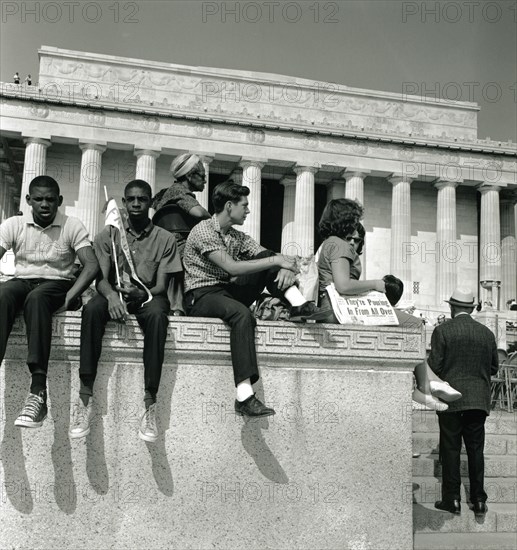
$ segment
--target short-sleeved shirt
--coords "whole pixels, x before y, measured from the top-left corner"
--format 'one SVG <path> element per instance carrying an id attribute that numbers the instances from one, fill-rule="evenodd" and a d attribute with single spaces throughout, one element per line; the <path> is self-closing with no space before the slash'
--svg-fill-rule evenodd
<path id="1" fill-rule="evenodd" d="M 361 274 L 361 265 L 360 258 L 352 244 L 336 236 L 330 236 L 321 244 L 318 262 L 320 305 L 327 308 L 327 299 L 326 287 L 333 282 L 332 264 L 341 258 L 346 258 L 350 264 L 350 278 L 358 280 Z"/>
<path id="2" fill-rule="evenodd" d="M 76 253 L 80 249 L 91 245 L 88 233 L 82 222 L 77 218 L 64 215 L 58 211 L 54 220 L 49 226 L 43 228 L 34 222 L 32 212 L 21 216 L 15 216 L 7 219 L 0 226 L 0 246 L 7 250 L 12 249 L 15 257 L 15 277 L 23 279 L 40 278 L 55 280 L 70 280 L 74 279 Z"/>
<path id="3" fill-rule="evenodd" d="M 174 236 L 165 230 L 155 226 L 150 221 L 146 228 L 139 234 L 135 233 L 129 225 L 125 225 L 128 242 L 136 272 L 143 284 L 148 288 L 155 286 L 158 273 L 170 274 L 182 271 L 181 261 L 176 251 L 176 242 Z M 113 260 L 113 249 L 111 235 L 113 235 L 117 252 L 118 265 L 128 274 L 131 274 L 120 245 L 120 232 L 108 225 L 95 238 L 94 244 L 95 252 L 101 262 L 104 258 L 109 257 L 111 264 L 109 279 L 110 284 L 116 285 L 116 272 Z"/>
<path id="4" fill-rule="evenodd" d="M 189 212 L 193 208 L 200 205 L 192 191 L 190 191 L 181 183 L 175 182 L 167 189 L 154 205 L 155 210 L 158 210 L 167 204 L 174 203 L 185 212 Z"/>
<path id="5" fill-rule="evenodd" d="M 187 240 L 183 259 L 185 271 L 185 292 L 199 288 L 229 283 L 231 278 L 230 274 L 219 267 L 208 258 L 209 254 L 218 251 L 225 251 L 236 261 L 245 261 L 253 259 L 263 248 L 256 241 L 242 232 L 231 227 L 226 234 L 222 233 L 217 217 L 215 214 L 212 218 L 201 221 L 192 230 Z"/>

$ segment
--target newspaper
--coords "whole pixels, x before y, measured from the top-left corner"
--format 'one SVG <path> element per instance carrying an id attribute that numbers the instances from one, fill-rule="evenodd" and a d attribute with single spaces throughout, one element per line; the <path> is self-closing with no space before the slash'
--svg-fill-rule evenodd
<path id="1" fill-rule="evenodd" d="M 398 325 L 399 323 L 396 315 L 385 294 L 377 291 L 372 291 L 359 295 L 345 297 L 337 292 L 332 282 L 326 289 L 335 314 L 340 324 L 386 325 Z"/>

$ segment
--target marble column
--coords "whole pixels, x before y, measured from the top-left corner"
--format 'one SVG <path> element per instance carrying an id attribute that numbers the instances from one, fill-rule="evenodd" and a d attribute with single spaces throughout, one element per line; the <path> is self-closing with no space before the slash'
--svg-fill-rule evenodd
<path id="1" fill-rule="evenodd" d="M 444 300 L 450 297 L 457 285 L 457 263 L 462 254 L 457 241 L 456 214 L 456 188 L 459 182 L 455 182 L 440 180 L 435 183 L 437 191 L 436 246 L 436 289 L 435 293 L 436 303 L 442 305 Z"/>
<path id="2" fill-rule="evenodd" d="M 517 250 L 515 217 L 515 213 L 517 205 L 517 199 L 505 198 L 500 203 L 501 235 L 501 261 L 502 265 L 501 276 L 501 309 L 506 309 L 506 301 L 517 298 Z"/>
<path id="3" fill-rule="evenodd" d="M 295 166 L 294 171 L 296 175 L 295 207 L 294 220 L 294 240 L 301 256 L 308 256 L 314 253 L 314 215 L 315 193 L 315 174 L 318 169 L 313 166 Z"/>
<path id="4" fill-rule="evenodd" d="M 296 178 L 292 176 L 286 176 L 280 182 L 284 187 L 282 226 L 281 251 L 283 254 L 292 255 L 297 253 L 296 247 L 293 246 L 294 238 L 294 224 L 295 202 Z"/>
<path id="5" fill-rule="evenodd" d="M 364 205 L 364 178 L 371 172 L 363 170 L 357 170 L 349 168 L 343 173 L 346 183 L 345 194 L 345 198 L 356 200 L 362 204 L 360 205 Z"/>
<path id="6" fill-rule="evenodd" d="M 79 146 L 82 152 L 79 192 L 76 210 L 77 216 L 84 224 L 92 240 L 98 232 L 99 228 L 99 223 L 100 205 L 105 202 L 104 192 L 101 188 L 100 184 L 101 172 L 101 160 L 103 152 L 106 150 L 106 146 L 102 144 L 92 143 L 80 143 Z"/>
<path id="7" fill-rule="evenodd" d="M 327 204 L 331 200 L 342 198 L 345 198 L 345 180 L 341 178 L 337 178 L 330 181 L 327 185 Z"/>
<path id="8" fill-rule="evenodd" d="M 411 301 L 413 298 L 413 293 L 411 271 L 411 255 L 413 251 L 411 239 L 411 210 L 410 187 L 413 180 L 405 175 L 394 174 L 389 180 L 393 187 L 392 192 L 391 235 L 390 260 L 390 272 L 394 275 L 402 280 L 404 284 L 404 292 L 401 301 Z"/>
<path id="9" fill-rule="evenodd" d="M 8 184 L 6 180 L 6 176 L 2 174 L 2 177 L 0 181 L 0 224 L 9 217 L 9 189 Z"/>
<path id="10" fill-rule="evenodd" d="M 251 236 L 255 241 L 260 242 L 261 203 L 261 171 L 266 162 L 258 160 L 249 160 L 243 159 L 239 165 L 243 169 L 242 184 L 250 189 L 250 193 L 248 197 L 250 212 L 241 229 L 244 232 Z"/>
<path id="11" fill-rule="evenodd" d="M 480 239 L 479 247 L 480 279 L 482 283 L 487 280 L 488 284 L 481 284 L 485 291 L 482 294 L 482 300 L 490 301 L 495 309 L 498 304 L 498 286 L 501 280 L 501 233 L 500 218 L 499 195 L 500 187 L 487 184 L 481 184 L 478 188 L 481 194 Z"/>
<path id="12" fill-rule="evenodd" d="M 205 172 L 206 178 L 205 189 L 201 192 L 196 192 L 195 195 L 197 199 L 201 206 L 207 210 L 209 210 L 210 199 L 209 188 L 209 180 L 210 164 L 213 160 L 215 156 L 207 155 L 199 155 L 201 159 Z"/>
<path id="13" fill-rule="evenodd" d="M 147 149 L 135 149 L 134 153 L 137 159 L 135 179 L 141 179 L 149 183 L 151 187 L 153 197 L 156 193 L 156 160 L 160 155 L 160 151 Z"/>
<path id="14" fill-rule="evenodd" d="M 25 198 L 28 193 L 30 183 L 35 177 L 46 174 L 46 150 L 52 144 L 49 140 L 33 137 L 23 139 L 26 145 L 22 183 L 20 201 L 20 209 L 24 214 L 30 212 L 31 208 L 27 203 Z"/>

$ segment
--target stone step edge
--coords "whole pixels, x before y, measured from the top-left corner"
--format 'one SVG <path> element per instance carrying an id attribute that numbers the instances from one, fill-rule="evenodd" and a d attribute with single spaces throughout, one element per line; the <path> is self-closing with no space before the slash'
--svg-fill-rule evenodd
<path id="1" fill-rule="evenodd" d="M 515 533 L 481 533 L 475 533 L 474 537 L 472 533 L 415 533 L 413 549 L 418 550 L 515 550 Z"/>
<path id="2" fill-rule="evenodd" d="M 480 533 L 515 533 L 515 525 L 517 521 L 517 506 L 514 504 L 496 504 L 488 505 L 488 510 L 486 515 L 479 525 L 477 520 L 467 503 L 462 503 L 462 508 L 461 515 L 453 515 L 435 509 L 434 504 L 428 503 L 413 503 L 413 517 L 418 516 L 417 522 L 422 521 L 426 524 L 422 530 L 415 529 L 415 519 L 413 524 L 415 533 L 471 533 L 472 535 Z M 440 517 L 440 528 L 436 528 L 435 521 Z M 426 522 L 430 522 L 428 526 Z"/>
<path id="3" fill-rule="evenodd" d="M 502 476 L 485 478 L 485 489 L 489 495 L 488 504 L 517 504 L 517 478 L 503 477 Z M 422 504 L 429 503 L 434 504 L 434 501 L 439 500 L 441 496 L 441 479 L 434 476 L 424 476 L 418 475 L 412 477 L 412 483 L 418 485 L 418 488 L 411 487 L 411 492 L 408 485 L 404 493 L 405 498 L 417 498 L 415 503 Z M 463 502 L 467 502 L 466 493 L 466 487 L 469 483 L 468 477 L 462 476 L 461 497 Z M 499 495 L 496 500 L 492 500 L 494 493 L 494 486 L 496 486 Z M 422 491 L 432 500 L 421 500 Z"/>

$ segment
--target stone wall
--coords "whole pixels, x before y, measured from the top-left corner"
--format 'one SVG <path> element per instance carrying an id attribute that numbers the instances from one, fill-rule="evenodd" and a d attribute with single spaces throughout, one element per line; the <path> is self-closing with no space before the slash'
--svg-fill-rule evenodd
<path id="1" fill-rule="evenodd" d="M 108 324 L 103 355 L 95 390 L 96 415 L 90 435 L 82 441 L 68 439 L 70 402 L 76 399 L 78 384 L 79 313 L 68 313 L 54 318 L 54 339 L 49 376 L 50 415 L 40 430 L 20 430 L 12 425 L 28 388 L 29 374 L 24 366 L 25 342 L 21 320 L 14 327 L 0 377 L 2 403 L 0 488 L 1 546 L 12 548 L 243 548 L 338 548 L 382 550 L 389 548 L 412 549 L 412 504 L 403 496 L 411 479 L 411 388 L 413 367 L 426 355 L 422 332 L 391 327 L 298 326 L 290 323 L 260 322 L 257 331 L 257 346 L 262 377 L 256 387 L 260 396 L 278 412 L 274 417 L 247 421 L 233 414 L 233 379 L 229 359 L 229 329 L 218 320 L 185 318 L 171 320 L 164 368 L 158 401 L 160 437 L 156 444 L 147 444 L 136 438 L 144 391 L 141 361 L 142 336 L 135 322 Z"/>

